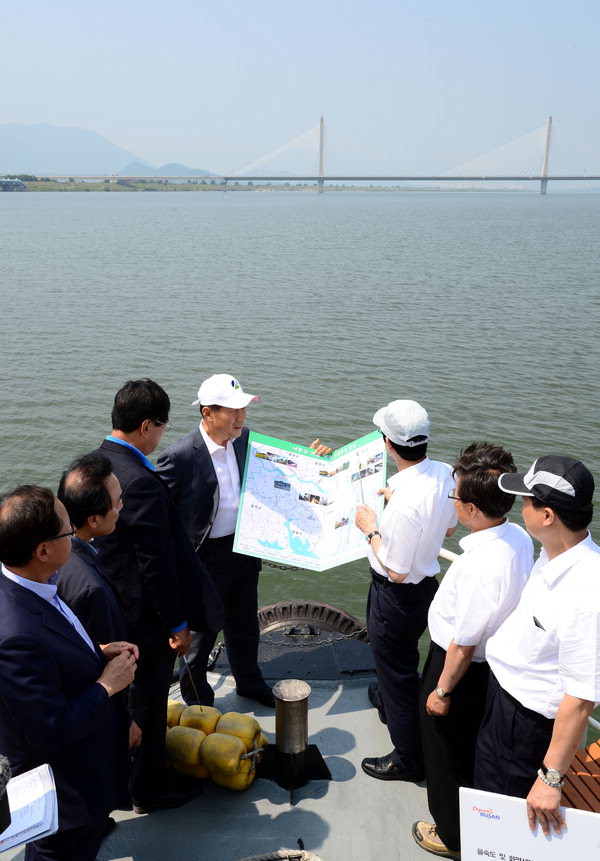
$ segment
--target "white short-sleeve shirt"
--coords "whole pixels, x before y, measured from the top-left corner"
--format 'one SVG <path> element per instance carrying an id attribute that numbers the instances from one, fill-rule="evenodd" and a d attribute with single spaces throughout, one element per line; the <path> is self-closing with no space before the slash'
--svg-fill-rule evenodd
<path id="1" fill-rule="evenodd" d="M 403 470 L 390 478 L 388 484 L 393 493 L 381 516 L 378 527 L 382 537 L 382 543 L 377 556 L 369 545 L 368 552 L 369 564 L 377 573 L 389 579 L 382 565 L 399 574 L 409 573 L 403 584 L 416 584 L 428 576 L 434 576 L 440 569 L 437 557 L 447 530 L 456 524 L 456 516 L 453 502 L 447 498 L 455 483 L 448 464 L 426 459 Z"/>
<path id="2" fill-rule="evenodd" d="M 588 534 L 585 540 L 550 560 L 543 549 L 516 608 L 488 643 L 486 654 L 491 669 L 501 686 L 524 706 L 548 718 L 554 719 L 564 694 L 588 701 L 600 703 L 600 549 Z"/>
<path id="3" fill-rule="evenodd" d="M 448 569 L 429 609 L 428 623 L 431 639 L 446 651 L 452 640 L 459 646 L 476 646 L 472 661 L 481 662 L 485 661 L 485 647 L 488 639 L 515 608 L 533 566 L 533 543 L 523 528 L 506 520 L 502 524 L 472 533 L 462 538 L 459 543 L 464 552 Z"/>

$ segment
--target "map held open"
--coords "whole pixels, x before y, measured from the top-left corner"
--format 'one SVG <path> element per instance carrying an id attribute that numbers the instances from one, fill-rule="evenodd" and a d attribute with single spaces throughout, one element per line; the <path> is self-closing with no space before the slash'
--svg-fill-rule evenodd
<path id="1" fill-rule="evenodd" d="M 247 461 L 242 486 L 233 551 L 311 570 L 322 571 L 366 556 L 367 545 L 363 534 L 354 525 L 355 508 L 364 502 L 380 514 L 384 498 L 376 492 L 386 485 L 386 458 L 383 438 L 377 430 L 324 457 L 318 457 L 311 448 L 251 432 L 249 437 Z"/>

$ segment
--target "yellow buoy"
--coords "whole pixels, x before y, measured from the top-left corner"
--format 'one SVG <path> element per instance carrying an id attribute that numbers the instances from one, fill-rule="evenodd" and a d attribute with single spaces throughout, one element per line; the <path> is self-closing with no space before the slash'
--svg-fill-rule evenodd
<path id="1" fill-rule="evenodd" d="M 179 725 L 184 726 L 189 726 L 201 730 L 208 735 L 215 731 L 216 726 L 222 714 L 217 708 L 208 706 L 198 705 L 194 705 L 186 707 L 179 718 Z"/>
<path id="2" fill-rule="evenodd" d="M 209 777 L 209 772 L 202 762 L 201 762 L 196 765 L 186 765 L 179 763 L 173 763 L 174 770 L 183 775 L 190 777 L 201 779 L 205 779 Z"/>
<path id="3" fill-rule="evenodd" d="M 207 737 L 205 733 L 199 730 L 188 727 L 175 726 L 168 730 L 166 736 L 166 749 L 167 757 L 175 764 L 190 766 L 198 765 L 201 761 L 201 748 L 204 741 Z"/>
<path id="4" fill-rule="evenodd" d="M 180 717 L 186 708 L 186 704 L 173 700 L 169 699 L 167 703 L 167 727 L 173 727 L 179 724 Z"/>
<path id="5" fill-rule="evenodd" d="M 256 772 L 255 768 L 253 768 L 251 759 L 241 761 L 238 771 L 234 774 L 223 774 L 215 771 L 211 773 L 211 777 L 214 783 L 225 788 L 236 790 L 243 790 L 249 787 L 255 778 Z"/>
<path id="6" fill-rule="evenodd" d="M 205 737 L 200 753 L 203 764 L 207 767 L 213 778 L 215 773 L 230 775 L 234 774 L 239 770 L 241 758 L 246 752 L 245 743 L 240 739 L 231 735 L 216 732 Z"/>
<path id="7" fill-rule="evenodd" d="M 259 724 L 255 719 L 248 715 L 234 712 L 228 712 L 221 717 L 216 726 L 216 732 L 230 735 L 238 738 L 242 740 L 245 746 L 247 752 L 251 750 L 255 749 L 255 741 L 257 744 L 261 733 L 261 729 Z"/>

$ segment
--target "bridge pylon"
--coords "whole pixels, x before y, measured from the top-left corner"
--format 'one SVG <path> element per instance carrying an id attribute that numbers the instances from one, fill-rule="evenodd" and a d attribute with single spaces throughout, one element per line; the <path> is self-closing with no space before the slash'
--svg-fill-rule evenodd
<path id="1" fill-rule="evenodd" d="M 318 181 L 318 193 L 323 194 L 324 182 L 324 119 L 321 115 L 319 126 L 319 158 Z"/>
<path id="2" fill-rule="evenodd" d="M 549 116 L 547 121 L 544 154 L 544 159 L 542 169 L 542 176 L 540 190 L 540 195 L 546 195 L 547 193 L 549 161 L 552 120 L 552 116 Z"/>

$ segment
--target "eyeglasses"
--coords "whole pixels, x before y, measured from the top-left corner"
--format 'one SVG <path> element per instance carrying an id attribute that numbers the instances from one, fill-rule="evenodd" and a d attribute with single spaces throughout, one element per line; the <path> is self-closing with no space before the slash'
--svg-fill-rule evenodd
<path id="1" fill-rule="evenodd" d="M 464 502 L 466 501 L 462 499 L 454 494 L 454 490 L 450 490 L 447 495 L 449 499 L 456 501 L 459 501 Z"/>
<path id="2" fill-rule="evenodd" d="M 160 425 L 164 426 L 165 430 L 165 432 L 169 431 L 171 428 L 171 426 L 169 422 L 164 422 L 157 420 L 152 420 L 154 419 L 150 420 L 156 425 Z"/>
<path id="3" fill-rule="evenodd" d="M 51 541 L 55 541 L 65 537 L 73 537 L 76 532 L 76 528 L 71 522 L 71 530 L 67 532 L 58 535 L 51 538 L 45 540 L 49 542 Z"/>

